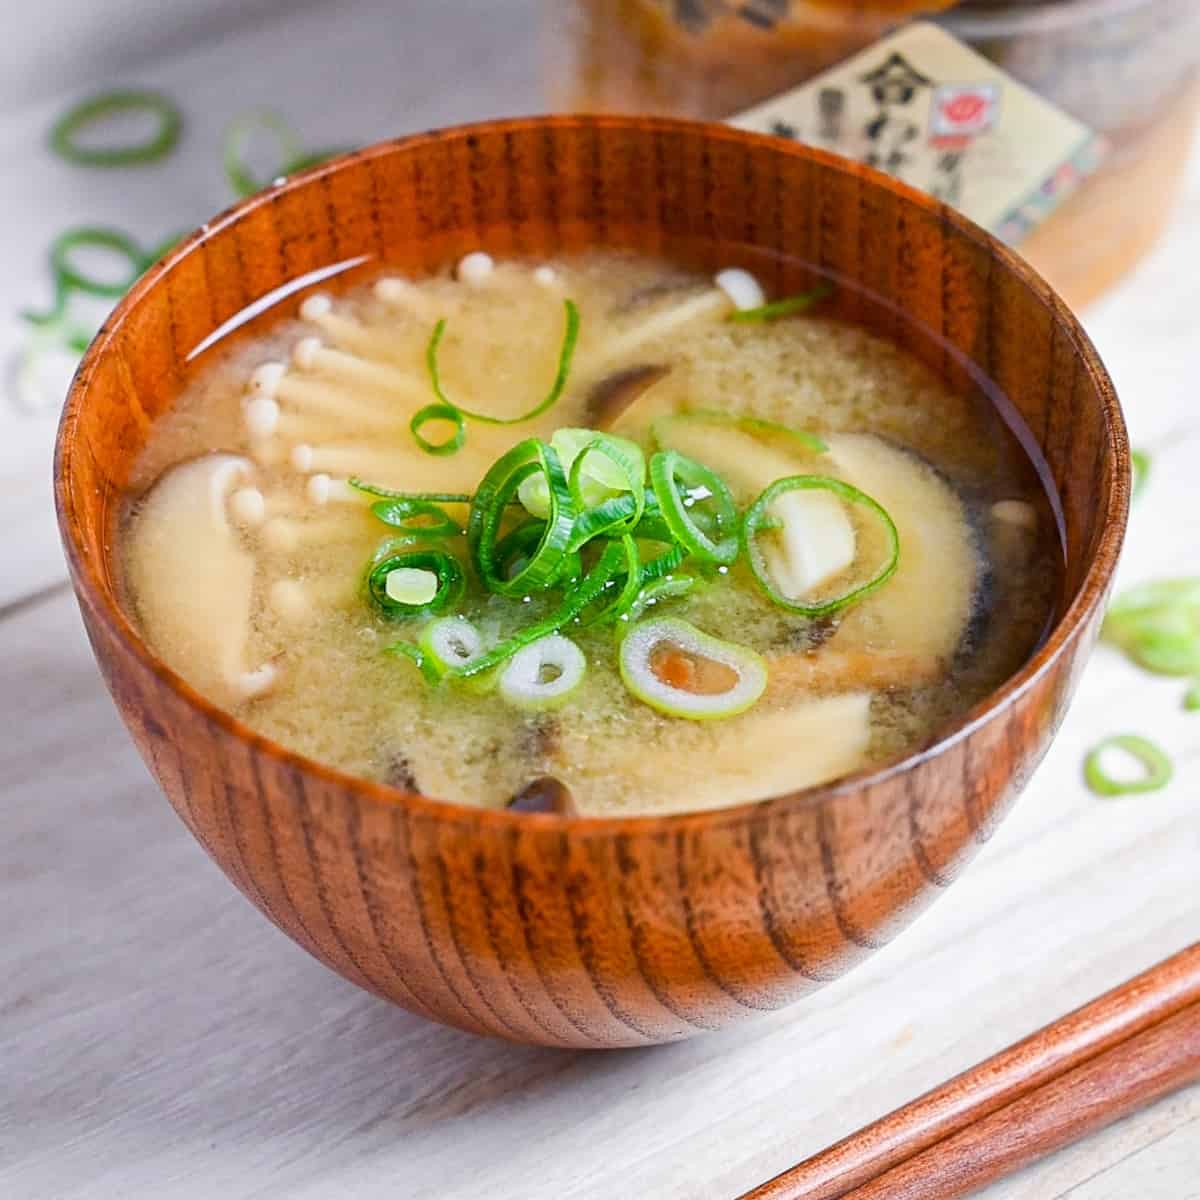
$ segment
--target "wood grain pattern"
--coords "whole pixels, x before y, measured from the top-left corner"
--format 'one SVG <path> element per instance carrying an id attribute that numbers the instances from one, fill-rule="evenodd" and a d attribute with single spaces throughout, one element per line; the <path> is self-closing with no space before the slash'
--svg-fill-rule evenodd
<path id="1" fill-rule="evenodd" d="M 1007 251 L 939 205 L 844 161 L 740 132 L 673 121 L 554 118 L 471 127 L 375 147 L 286 183 L 213 222 L 140 283 L 114 314 L 81 368 L 59 432 L 56 490 L 63 536 L 84 622 L 103 674 L 138 747 L 186 825 L 250 901 L 320 960 L 370 991 L 464 1029 L 547 1045 L 620 1046 L 675 1039 L 775 1009 L 833 977 L 889 939 L 952 880 L 1013 801 L 1057 729 L 1093 639 L 1123 533 L 1128 503 L 1128 446 L 1112 388 L 1086 337 L 1058 299 Z M 807 262 L 869 290 L 839 289 L 839 315 L 891 331 L 896 304 L 935 333 L 911 348 L 938 369 L 986 365 L 1037 436 L 1065 501 L 1066 592 L 1057 628 L 1032 663 L 937 745 L 898 766 L 748 807 L 671 818 L 589 819 L 471 810 L 351 779 L 269 744 L 209 705 L 144 649 L 123 609 L 115 582 L 114 525 L 133 458 L 193 364 L 190 350 L 257 294 L 338 259 L 364 253 L 419 274 L 476 247 L 548 254 L 599 242 L 670 254 L 696 267 L 769 264 L 768 286 L 783 293 L 812 279 Z M 1020 340 L 993 336 L 996 313 L 1030 334 Z M 879 233 L 864 255 L 863 223 Z"/>
<path id="2" fill-rule="evenodd" d="M 969 1191 L 1200 1076 L 1200 947 L 1197 943 L 894 1112 L 744 1194 L 741 1200 L 863 1200 L 869 1197 L 948 1197 Z"/>

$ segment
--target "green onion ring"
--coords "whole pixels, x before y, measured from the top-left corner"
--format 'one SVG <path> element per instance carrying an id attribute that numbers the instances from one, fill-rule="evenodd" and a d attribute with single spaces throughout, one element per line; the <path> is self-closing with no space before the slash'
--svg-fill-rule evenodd
<path id="1" fill-rule="evenodd" d="M 365 583 L 368 596 L 385 616 L 392 618 L 408 618 L 439 613 L 459 601 L 465 589 L 465 580 L 462 567 L 457 558 L 445 551 L 430 549 L 412 549 L 412 540 L 404 538 L 386 541 L 376 553 L 368 570 Z M 406 604 L 392 599 L 387 592 L 387 576 L 397 569 L 414 569 L 430 572 L 437 577 L 437 589 L 433 599 L 421 604 Z"/>
<path id="2" fill-rule="evenodd" d="M 570 549 L 568 545 L 574 523 L 575 513 L 570 491 L 558 457 L 550 445 L 531 438 L 519 443 L 495 462 L 478 485 L 469 513 L 467 529 L 468 546 L 480 578 L 488 590 L 508 597 L 520 597 L 553 585 L 560 576 Z M 508 502 L 514 498 L 522 480 L 540 470 L 546 475 L 549 500 L 549 511 L 539 542 L 523 568 L 509 579 L 503 578 L 495 558 L 498 532 Z"/>
<path id="3" fill-rule="evenodd" d="M 143 251 L 131 237 L 119 230 L 96 227 L 82 227 L 67 231 L 52 243 L 50 255 L 57 288 L 56 311 L 60 311 L 65 302 L 66 293 L 71 290 L 106 298 L 122 297 L 147 267 L 147 260 Z M 77 248 L 86 246 L 110 250 L 124 257 L 128 263 L 128 270 L 124 278 L 111 283 L 93 280 L 72 266 L 69 256 Z"/>
<path id="4" fill-rule="evenodd" d="M 227 130 L 223 153 L 226 176 L 236 196 L 247 197 L 270 187 L 275 178 L 284 177 L 320 163 L 346 151 L 339 148 L 314 151 L 303 151 L 299 137 L 283 117 L 269 110 L 255 110 L 240 115 L 232 121 Z M 258 179 L 243 158 L 252 136 L 259 131 L 270 133 L 276 140 L 280 148 L 279 167 L 267 181 Z"/>
<path id="5" fill-rule="evenodd" d="M 1107 737 L 1089 752 L 1084 763 L 1085 782 L 1093 792 L 1106 797 L 1152 792 L 1166 788 L 1175 773 L 1172 762 L 1160 748 L 1146 738 L 1131 733 Z M 1105 772 L 1101 760 L 1104 753 L 1113 748 L 1121 749 L 1137 760 L 1146 773 L 1140 778 L 1132 781 L 1122 781 L 1113 778 Z"/>
<path id="6" fill-rule="evenodd" d="M 642 589 L 642 580 L 636 543 L 630 535 L 624 533 L 618 542 L 624 554 L 624 582 L 615 600 L 594 614 L 581 618 L 581 624 L 585 627 L 613 623 L 627 614 L 635 604 Z M 606 584 L 606 588 L 620 577 L 619 573 L 614 575 Z"/>
<path id="7" fill-rule="evenodd" d="M 465 442 L 465 425 L 461 414 L 454 407 L 444 404 L 434 403 L 421 408 L 410 420 L 410 430 L 414 439 L 422 450 L 434 456 L 447 456 L 456 453 Z M 420 429 L 426 422 L 440 420 L 449 422 L 455 427 L 453 432 L 444 442 L 431 442 L 421 434 Z"/>
<path id="8" fill-rule="evenodd" d="M 680 575 L 654 579 L 643 586 L 630 609 L 622 619 L 630 623 L 640 618 L 648 608 L 653 607 L 665 600 L 680 597 L 690 592 L 697 583 L 696 576 Z"/>
<path id="9" fill-rule="evenodd" d="M 522 647 L 550 634 L 557 632 L 572 621 L 603 594 L 613 576 L 619 572 L 626 553 L 618 542 L 610 542 L 595 564 L 574 590 L 567 593 L 558 609 L 549 615 L 502 642 L 480 657 L 450 673 L 452 678 L 467 681 L 490 672 L 513 656 Z"/>
<path id="10" fill-rule="evenodd" d="M 673 538 L 700 560 L 728 565 L 737 558 L 738 542 L 736 531 L 722 536 L 722 527 L 736 530 L 737 511 L 731 494 L 723 479 L 709 468 L 674 451 L 661 451 L 652 456 L 649 469 L 651 482 L 663 519 Z M 716 506 L 715 532 L 720 540 L 713 540 L 688 510 L 693 504 L 680 493 L 677 480 L 683 480 L 691 492 L 704 487 L 709 493 Z"/>
<path id="11" fill-rule="evenodd" d="M 578 549 L 592 538 L 604 534 L 608 535 L 635 527 L 641 519 L 645 508 L 645 461 L 641 449 L 634 444 L 601 434 L 585 446 L 572 463 L 568 484 L 574 504 L 578 513 L 570 542 L 571 549 Z M 628 487 L 624 492 L 590 508 L 586 507 L 582 491 L 582 476 L 585 460 L 592 453 L 601 454 L 615 464 L 624 476 Z"/>
<path id="12" fill-rule="evenodd" d="M 442 387 L 438 363 L 438 350 L 446 328 L 446 319 L 439 320 L 434 329 L 426 350 L 426 363 L 432 389 L 439 403 L 457 412 L 464 418 L 494 425 L 514 425 L 533 419 L 553 406 L 560 397 L 566 385 L 578 336 L 580 320 L 578 307 L 569 298 L 565 302 L 565 325 L 556 374 L 550 390 L 541 402 L 524 414 L 510 418 L 499 418 L 467 410 L 449 400 Z"/>
<path id="13" fill-rule="evenodd" d="M 1164 675 L 1187 676 L 1200 674 L 1200 577 L 1183 577 L 1152 581 L 1135 587 L 1121 594 L 1109 607 L 1102 629 L 1102 639 L 1122 649 L 1130 659 L 1148 671 Z"/>
<path id="14" fill-rule="evenodd" d="M 1183 706 L 1186 711 L 1191 712 L 1200 711 L 1200 679 L 1191 685 L 1185 694 L 1183 700 Z"/>
<path id="15" fill-rule="evenodd" d="M 367 482 L 356 476 L 352 476 L 347 481 L 349 486 L 362 493 L 384 499 L 429 501 L 437 504 L 450 503 L 470 504 L 473 496 L 464 493 L 405 492 L 386 488 Z"/>
<path id="16" fill-rule="evenodd" d="M 437 685 L 441 679 L 441 673 L 432 657 L 415 644 L 408 642 L 400 641 L 385 647 L 384 652 L 388 654 L 407 658 L 417 666 L 428 684 Z"/>
<path id="17" fill-rule="evenodd" d="M 757 307 L 732 312 L 727 319 L 739 323 L 758 323 L 771 321 L 806 311 L 833 293 L 833 286 L 827 282 L 823 282 L 811 290 Z"/>
<path id="18" fill-rule="evenodd" d="M 860 601 L 881 587 L 892 577 L 899 565 L 900 549 L 899 533 L 889 513 L 872 497 L 844 481 L 821 476 L 799 475 L 778 480 L 765 489 L 747 511 L 743 521 L 741 539 L 753 574 L 761 589 L 776 605 L 805 617 L 818 618 L 832 614 Z M 861 505 L 876 515 L 882 523 L 888 540 L 888 557 L 883 566 L 866 582 L 833 599 L 808 605 L 796 602 L 784 596 L 775 588 L 757 542 L 757 535 L 761 529 L 772 527 L 768 507 L 778 496 L 794 490 L 827 490 L 848 503 Z"/>
<path id="19" fill-rule="evenodd" d="M 167 156 L 177 144 L 182 127 L 182 116 L 179 109 L 163 94 L 151 91 L 118 90 L 96 95 L 74 106 L 55 123 L 50 133 L 50 146 L 56 154 L 71 164 L 94 167 L 119 167 L 148 164 Z M 115 114 L 140 111 L 149 113 L 158 119 L 159 127 L 150 139 L 140 144 L 102 148 L 91 148 L 79 145 L 75 138 L 82 130 Z"/>
<path id="20" fill-rule="evenodd" d="M 414 537 L 432 539 L 457 536 L 463 533 L 463 529 L 438 505 L 432 502 L 420 499 L 406 497 L 397 499 L 381 500 L 371 505 L 371 511 L 380 521 Z M 423 518 L 433 518 L 429 523 L 413 524 Z"/>

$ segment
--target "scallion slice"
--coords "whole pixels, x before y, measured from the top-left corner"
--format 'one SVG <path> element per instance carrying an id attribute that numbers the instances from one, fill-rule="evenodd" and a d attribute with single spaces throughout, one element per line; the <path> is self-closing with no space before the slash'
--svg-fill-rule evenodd
<path id="1" fill-rule="evenodd" d="M 1171 781 L 1174 771 L 1173 764 L 1167 755 L 1151 741 L 1138 735 L 1126 734 L 1108 737 L 1091 750 L 1085 759 L 1084 768 L 1085 780 L 1093 792 L 1103 796 L 1116 796 L 1152 792 L 1165 788 Z M 1134 758 L 1143 769 L 1143 776 L 1133 780 L 1114 779 L 1105 769 L 1102 760 L 1107 752 L 1115 749 L 1123 751 Z"/>
<path id="2" fill-rule="evenodd" d="M 432 389 L 439 403 L 457 412 L 464 418 L 495 425 L 514 425 L 533 419 L 553 406 L 560 397 L 566 385 L 578 336 L 580 318 L 578 308 L 572 300 L 564 300 L 565 324 L 556 374 L 550 390 L 542 401 L 520 416 L 509 418 L 501 418 L 468 410 L 450 400 L 445 393 L 441 383 L 437 353 L 447 325 L 446 319 L 439 320 L 434 329 L 426 350 L 426 363 Z"/>
<path id="3" fill-rule="evenodd" d="M 393 499 L 381 500 L 371 505 L 371 511 L 380 521 L 414 537 L 433 539 L 456 536 L 463 533 L 463 528 L 452 519 L 438 503 L 412 497 L 402 497 Z"/>
<path id="4" fill-rule="evenodd" d="M 560 576 L 568 553 L 575 512 L 568 484 L 557 455 L 551 446 L 532 438 L 519 443 L 494 463 L 479 484 L 471 505 L 467 528 L 468 546 L 480 578 L 488 590 L 508 597 L 520 597 L 550 587 Z M 538 540 L 521 569 L 506 578 L 502 572 L 496 556 L 499 529 L 507 503 L 515 497 L 522 481 L 539 471 L 545 476 L 549 499 L 548 513 Z"/>
<path id="5" fill-rule="evenodd" d="M 1135 663 L 1154 673 L 1176 676 L 1200 675 L 1200 577 L 1157 580 L 1135 587 L 1119 596 L 1110 606 L 1102 630 L 1103 639 L 1122 649 Z"/>
<path id="6" fill-rule="evenodd" d="M 775 301 L 756 308 L 739 310 L 730 313 L 727 319 L 739 323 L 755 323 L 768 322 L 807 311 L 832 294 L 834 289 L 831 284 L 824 282 L 808 291 Z"/>
<path id="7" fill-rule="evenodd" d="M 1186 711 L 1191 712 L 1200 711 L 1200 680 L 1196 680 L 1189 688 L 1185 694 L 1183 700 L 1183 706 Z"/>
<path id="8" fill-rule="evenodd" d="M 760 698 L 767 684 L 768 670 L 766 660 L 750 648 L 710 636 L 685 621 L 665 617 L 639 622 L 627 632 L 619 648 L 619 669 L 623 682 L 634 696 L 663 714 L 697 720 L 721 719 L 745 711 Z M 656 670 L 655 656 L 660 649 L 682 656 L 688 661 L 707 662 L 733 677 L 729 686 L 721 691 L 689 690 L 671 682 Z"/>
<path id="9" fill-rule="evenodd" d="M 463 418 L 459 411 L 449 405 L 434 402 L 422 408 L 415 413 L 410 422 L 410 430 L 415 441 L 424 452 L 436 456 L 449 456 L 457 452 L 465 442 L 466 433 Z M 420 432 L 424 425 L 432 421 L 443 421 L 452 425 L 452 430 L 444 440 L 437 442 L 428 439 Z"/>
<path id="10" fill-rule="evenodd" d="M 120 230 L 100 227 L 82 227 L 69 230 L 57 238 L 52 245 L 50 255 L 57 286 L 56 311 L 60 312 L 65 305 L 66 294 L 71 290 L 106 298 L 117 298 L 123 296 L 144 271 L 148 264 L 146 256 L 134 239 Z M 123 272 L 112 280 L 94 279 L 73 263 L 72 255 L 79 248 L 92 248 L 111 252 L 125 260 Z"/>
<path id="11" fill-rule="evenodd" d="M 629 611 L 623 619 L 629 622 L 637 621 L 647 610 L 667 600 L 677 598 L 689 593 L 697 583 L 696 576 L 686 575 L 667 575 L 644 584 Z"/>
<path id="12" fill-rule="evenodd" d="M 318 164 L 344 151 L 337 149 L 304 152 L 298 136 L 283 117 L 269 110 L 255 110 L 240 115 L 233 120 L 227 130 L 223 153 L 226 176 L 233 191 L 240 197 L 250 196 L 269 187 L 274 180 Z M 278 168 L 265 180 L 257 177 L 246 161 L 246 153 L 255 134 L 264 132 L 271 136 L 278 145 Z"/>
<path id="13" fill-rule="evenodd" d="M 765 489 L 747 511 L 743 521 L 741 537 L 751 570 L 761 589 L 778 606 L 803 616 L 815 619 L 833 614 L 867 597 L 889 580 L 899 566 L 900 544 L 898 531 L 890 515 L 876 500 L 844 481 L 813 475 L 798 475 L 778 480 Z M 793 490 L 828 490 L 846 503 L 866 508 L 881 522 L 887 543 L 886 557 L 879 569 L 866 581 L 833 598 L 807 605 L 783 595 L 774 584 L 758 540 L 759 533 L 773 527 L 775 521 L 768 511 L 772 501 Z"/>
<path id="14" fill-rule="evenodd" d="M 50 144 L 55 153 L 72 164 L 103 168 L 141 165 L 157 161 L 167 156 L 177 144 L 183 124 L 181 112 L 173 102 L 161 93 L 150 91 L 114 90 L 88 98 L 70 109 L 54 124 L 50 136 Z M 79 144 L 78 138 L 81 132 L 112 117 L 130 113 L 147 113 L 155 118 L 157 127 L 149 138 L 141 143 L 94 147 Z"/>
<path id="15" fill-rule="evenodd" d="M 454 556 L 444 551 L 425 548 L 413 548 L 412 539 L 403 538 L 386 541 L 376 553 L 367 572 L 366 581 L 367 593 L 381 613 L 391 618 L 408 618 L 439 613 L 459 601 L 465 589 L 465 580 L 461 565 Z M 401 586 L 389 585 L 389 576 L 400 571 Z M 432 576 L 431 592 L 425 580 L 424 576 Z"/>
<path id="16" fill-rule="evenodd" d="M 727 565 L 735 560 L 738 552 L 737 511 L 731 494 L 723 479 L 709 468 L 674 451 L 660 451 L 651 457 L 649 470 L 651 482 L 662 518 L 674 541 L 679 542 L 687 552 L 704 561 Z M 714 529 L 706 532 L 698 519 L 697 505 L 710 503 Z"/>
<path id="17" fill-rule="evenodd" d="M 387 646 L 384 652 L 394 656 L 406 658 L 418 668 L 428 684 L 435 685 L 440 682 L 441 674 L 432 660 L 420 647 L 409 642 L 400 641 Z"/>
<path id="18" fill-rule="evenodd" d="M 518 650 L 540 638 L 559 631 L 574 620 L 603 594 L 613 577 L 619 573 L 625 554 L 620 543 L 610 542 L 605 548 L 599 559 L 575 587 L 566 592 L 560 605 L 553 613 L 502 642 L 467 665 L 452 672 L 455 678 L 468 680 L 484 674 L 509 660 Z"/>
<path id="19" fill-rule="evenodd" d="M 451 616 L 437 619 L 429 623 L 421 632 L 418 645 L 441 675 L 468 664 L 483 653 L 483 639 L 476 626 L 462 616 Z"/>
<path id="20" fill-rule="evenodd" d="M 527 710 L 543 710 L 564 704 L 582 682 L 586 672 L 586 657 L 575 643 L 560 634 L 551 634 L 521 647 L 510 659 L 499 679 L 499 693 L 511 704 Z"/>

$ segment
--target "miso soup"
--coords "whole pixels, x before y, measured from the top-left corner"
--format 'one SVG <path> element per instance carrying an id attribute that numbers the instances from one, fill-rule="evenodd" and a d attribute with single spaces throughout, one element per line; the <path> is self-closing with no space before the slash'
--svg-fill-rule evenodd
<path id="1" fill-rule="evenodd" d="M 239 342 L 189 384 L 142 454 L 121 535 L 128 599 L 153 650 L 203 694 L 281 745 L 346 771 L 434 798 L 471 805 L 607 815 L 697 810 L 773 797 L 892 760 L 922 745 L 1015 672 L 1035 648 L 1051 614 L 1062 564 L 1054 507 L 1020 441 L 982 390 L 963 395 L 893 343 L 825 315 L 828 289 L 772 298 L 743 270 L 705 277 L 648 258 L 606 252 L 548 263 L 502 262 L 474 253 L 440 276 L 418 281 L 385 276 L 342 294 L 310 293 L 267 336 Z"/>

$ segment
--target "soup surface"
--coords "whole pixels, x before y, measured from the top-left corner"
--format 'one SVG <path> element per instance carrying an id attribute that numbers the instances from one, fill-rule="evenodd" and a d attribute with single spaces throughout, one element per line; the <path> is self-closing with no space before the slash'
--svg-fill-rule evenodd
<path id="1" fill-rule="evenodd" d="M 778 313 L 743 272 L 704 278 L 651 259 L 609 252 L 539 265 L 470 256 L 444 275 L 417 282 L 387 277 L 337 296 L 310 293 L 268 337 L 242 342 L 202 372 L 158 424 L 139 464 L 121 538 L 129 600 L 152 647 L 197 689 L 282 745 L 347 771 L 441 799 L 476 805 L 612 814 L 703 809 L 778 795 L 894 758 L 922 744 L 1015 671 L 1035 647 L 1050 615 L 1061 564 L 1052 509 L 1027 456 L 985 396 L 958 394 L 894 344 L 822 315 L 820 290 Z"/>

